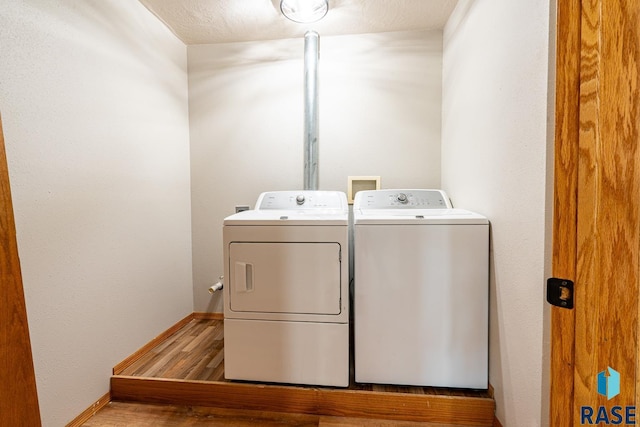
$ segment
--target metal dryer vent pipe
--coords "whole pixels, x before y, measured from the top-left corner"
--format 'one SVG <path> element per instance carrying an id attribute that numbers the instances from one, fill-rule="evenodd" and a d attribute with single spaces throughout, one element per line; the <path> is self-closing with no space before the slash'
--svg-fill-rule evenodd
<path id="1" fill-rule="evenodd" d="M 318 72 L 319 50 L 319 36 L 317 32 L 313 31 L 306 31 L 304 38 L 304 190 L 318 190 L 319 185 L 318 162 L 318 136 L 319 132 L 318 117 Z"/>

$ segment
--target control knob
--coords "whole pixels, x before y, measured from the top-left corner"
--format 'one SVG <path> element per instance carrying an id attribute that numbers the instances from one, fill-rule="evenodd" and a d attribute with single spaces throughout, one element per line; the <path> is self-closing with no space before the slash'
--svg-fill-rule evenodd
<path id="1" fill-rule="evenodd" d="M 399 202 L 403 204 L 404 204 L 408 203 L 408 199 L 406 195 L 407 194 L 401 193 L 397 196 L 398 203 Z"/>
<path id="2" fill-rule="evenodd" d="M 305 196 L 301 194 L 296 197 L 296 201 L 297 205 L 303 205 L 305 201 Z"/>

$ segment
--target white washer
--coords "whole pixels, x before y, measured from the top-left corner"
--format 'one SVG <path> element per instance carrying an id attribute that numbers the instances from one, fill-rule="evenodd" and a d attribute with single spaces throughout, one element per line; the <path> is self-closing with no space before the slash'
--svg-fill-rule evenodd
<path id="1" fill-rule="evenodd" d="M 355 378 L 357 382 L 482 389 L 488 388 L 488 294 L 489 264 L 489 221 L 481 215 L 461 209 L 453 209 L 446 194 L 439 190 L 380 190 L 358 192 L 354 201 L 354 254 L 355 258 L 354 299 Z"/>
<path id="2" fill-rule="evenodd" d="M 349 383 L 349 299 L 348 272 L 348 205 L 345 193 L 325 191 L 285 191 L 261 193 L 255 210 L 242 212 L 225 218 L 223 229 L 225 269 L 224 306 L 224 336 L 225 378 L 230 379 L 347 387 Z"/>

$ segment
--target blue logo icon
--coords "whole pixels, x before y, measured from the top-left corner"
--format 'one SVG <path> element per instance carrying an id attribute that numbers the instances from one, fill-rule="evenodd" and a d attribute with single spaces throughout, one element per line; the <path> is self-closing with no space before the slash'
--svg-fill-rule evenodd
<path id="1" fill-rule="evenodd" d="M 597 390 L 598 394 L 605 396 L 609 400 L 616 396 L 620 393 L 620 374 L 609 366 L 608 369 L 598 373 L 597 378 Z"/>

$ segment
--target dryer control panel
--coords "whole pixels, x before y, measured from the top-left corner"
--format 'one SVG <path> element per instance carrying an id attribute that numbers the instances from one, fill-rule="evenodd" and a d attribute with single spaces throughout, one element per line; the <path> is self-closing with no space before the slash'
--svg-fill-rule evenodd
<path id="1" fill-rule="evenodd" d="M 402 189 L 398 190 L 383 190 L 361 191 L 357 193 L 354 202 L 354 209 L 447 209 L 452 207 L 448 197 L 444 191 L 432 189 L 418 189 L 414 190 L 408 189 Z"/>
<path id="2" fill-rule="evenodd" d="M 256 210 L 314 210 L 318 209 L 325 210 L 347 210 L 348 206 L 345 193 L 335 191 L 304 191 L 285 191 L 265 192 L 260 195 L 256 204 Z"/>

